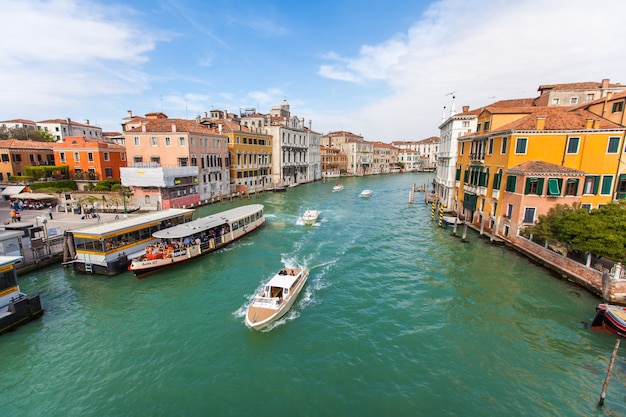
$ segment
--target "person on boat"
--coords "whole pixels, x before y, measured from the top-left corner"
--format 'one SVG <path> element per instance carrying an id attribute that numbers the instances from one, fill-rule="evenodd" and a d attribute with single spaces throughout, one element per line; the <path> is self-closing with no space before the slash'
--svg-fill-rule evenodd
<path id="1" fill-rule="evenodd" d="M 287 272 L 285 268 L 283 268 L 279 271 L 279 275 L 287 275 Z"/>

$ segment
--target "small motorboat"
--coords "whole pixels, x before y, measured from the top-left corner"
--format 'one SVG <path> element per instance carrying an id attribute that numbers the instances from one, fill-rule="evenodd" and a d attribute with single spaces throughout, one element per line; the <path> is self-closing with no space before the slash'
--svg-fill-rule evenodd
<path id="1" fill-rule="evenodd" d="M 334 192 L 339 192 L 343 190 L 344 188 L 344 186 L 342 184 L 338 183 L 336 184 L 335 184 L 332 190 Z"/>
<path id="2" fill-rule="evenodd" d="M 615 334 L 621 337 L 626 337 L 626 307 L 609 304 L 599 304 L 596 308 L 596 315 L 592 322 L 592 327 L 601 327 L 608 332 Z"/>
<path id="3" fill-rule="evenodd" d="M 266 283 L 263 288 L 254 298 L 247 310 L 245 320 L 246 325 L 251 328 L 258 330 L 266 327 L 283 316 L 291 307 L 307 281 L 308 275 L 308 270 L 298 267 L 291 268 L 283 268 Z"/>
<path id="4" fill-rule="evenodd" d="M 364 189 L 360 194 L 360 197 L 367 198 L 371 197 L 373 193 L 373 191 L 368 189 Z"/>
<path id="5" fill-rule="evenodd" d="M 310 224 L 308 225 L 314 224 L 317 220 L 319 216 L 319 211 L 317 210 L 306 210 L 304 214 L 302 216 L 302 220 L 303 220 L 305 224 Z"/>

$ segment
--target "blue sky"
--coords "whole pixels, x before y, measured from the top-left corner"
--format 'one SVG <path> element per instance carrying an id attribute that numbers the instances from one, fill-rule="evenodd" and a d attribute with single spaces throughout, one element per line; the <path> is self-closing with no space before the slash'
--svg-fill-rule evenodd
<path id="1" fill-rule="evenodd" d="M 261 0 L 129 0 L 122 2 L 99 0 L 0 0 L 4 24 L 0 25 L 0 85 L 0 121 L 21 118 L 37 121 L 65 117 L 80 122 L 87 120 L 107 131 L 120 131 L 120 121 L 130 109 L 137 115 L 161 110 L 171 117 L 191 118 L 216 108 L 236 113 L 247 107 L 266 113 L 285 99 L 290 103 L 292 114 L 311 121 L 313 130 L 322 133 L 344 129 L 373 141 L 420 140 L 437 134 L 445 106 L 449 111 L 454 93 L 457 111 L 465 104 L 474 108 L 501 99 L 536 97 L 539 84 L 610 80 L 626 84 L 626 28 L 617 17 L 626 14 L 625 0 L 437 0 L 360 1 L 352 0 L 317 1 Z"/>

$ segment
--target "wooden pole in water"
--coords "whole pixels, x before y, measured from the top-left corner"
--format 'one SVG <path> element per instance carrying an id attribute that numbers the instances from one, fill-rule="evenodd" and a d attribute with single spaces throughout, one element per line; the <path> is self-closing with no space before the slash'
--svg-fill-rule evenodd
<path id="1" fill-rule="evenodd" d="M 601 396 L 598 405 L 603 406 L 606 395 L 606 390 L 607 390 L 611 375 L 615 360 L 620 344 L 620 340 L 617 339 L 609 364 L 606 377 L 603 385 L 602 390 Z"/>

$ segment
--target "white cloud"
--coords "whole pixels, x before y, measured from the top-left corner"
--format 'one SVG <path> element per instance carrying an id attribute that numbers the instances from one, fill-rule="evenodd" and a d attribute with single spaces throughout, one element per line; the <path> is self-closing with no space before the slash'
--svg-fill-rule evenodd
<path id="1" fill-rule="evenodd" d="M 6 113 L 17 110 L 24 111 L 19 106 L 52 110 L 75 99 L 102 94 L 137 92 L 147 87 L 148 77 L 140 70 L 140 65 L 147 61 L 147 53 L 153 49 L 160 36 L 128 22 L 122 15 L 131 11 L 112 7 L 102 8 L 85 1 L 76 0 L 28 1 L 3 1 L 2 8 L 4 18 L 0 28 L 0 36 L 3 40 L 0 44 L 0 77 L 3 81 L 3 98 L 0 111 Z"/>
<path id="2" fill-rule="evenodd" d="M 581 0 L 504 0 L 489 2 L 453 0 L 441 0 L 432 4 L 423 18 L 407 31 L 406 36 L 397 36 L 380 44 L 362 47 L 358 56 L 351 58 L 332 57 L 337 63 L 333 66 L 320 66 L 320 74 L 337 80 L 352 81 L 374 79 L 384 76 L 394 93 L 345 116 L 356 124 L 351 129 L 367 132 L 371 140 L 390 140 L 420 139 L 437 134 L 444 105 L 450 105 L 449 91 L 457 91 L 457 110 L 462 104 L 478 107 L 500 99 L 536 97 L 539 84 L 593 81 L 610 78 L 612 82 L 626 82 L 618 79 L 626 66 L 626 44 L 615 40 L 626 39 L 626 28 L 618 22 L 612 23 L 606 15 L 620 16 L 626 12 L 626 3 L 621 0 L 602 0 L 592 3 Z"/>

